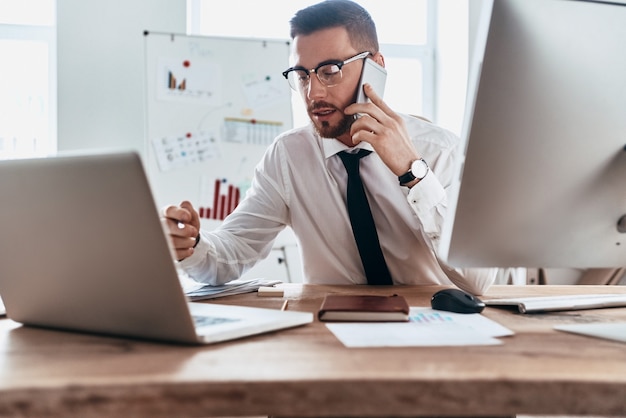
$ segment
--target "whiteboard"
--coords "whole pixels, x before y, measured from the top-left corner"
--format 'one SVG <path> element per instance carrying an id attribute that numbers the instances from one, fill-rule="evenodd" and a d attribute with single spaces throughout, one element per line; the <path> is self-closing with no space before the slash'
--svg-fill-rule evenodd
<path id="1" fill-rule="evenodd" d="M 250 184 L 255 166 L 260 160 L 265 150 L 277 135 L 292 128 L 291 90 L 281 74 L 289 65 L 289 42 L 285 40 L 272 40 L 194 36 L 166 33 L 145 32 L 146 125 L 145 158 L 146 169 L 159 207 L 190 200 L 201 214 L 203 225 L 221 221 L 245 194 Z"/>

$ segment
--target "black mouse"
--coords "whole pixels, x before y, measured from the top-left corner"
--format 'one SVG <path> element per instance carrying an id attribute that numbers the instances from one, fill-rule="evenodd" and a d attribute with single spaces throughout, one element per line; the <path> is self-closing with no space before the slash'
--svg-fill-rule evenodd
<path id="1" fill-rule="evenodd" d="M 433 309 L 453 312 L 458 313 L 478 313 L 482 312 L 485 306 L 485 303 L 476 297 L 459 289 L 452 288 L 448 289 L 444 289 L 437 292 L 432 296 L 431 305 Z"/>

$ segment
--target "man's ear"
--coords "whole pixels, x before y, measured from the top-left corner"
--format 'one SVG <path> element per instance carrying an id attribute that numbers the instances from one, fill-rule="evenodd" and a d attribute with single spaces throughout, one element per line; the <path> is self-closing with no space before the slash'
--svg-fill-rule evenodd
<path id="1" fill-rule="evenodd" d="M 384 57 L 381 52 L 376 52 L 378 53 L 374 54 L 373 59 L 374 61 L 383 67 L 385 67 Z"/>

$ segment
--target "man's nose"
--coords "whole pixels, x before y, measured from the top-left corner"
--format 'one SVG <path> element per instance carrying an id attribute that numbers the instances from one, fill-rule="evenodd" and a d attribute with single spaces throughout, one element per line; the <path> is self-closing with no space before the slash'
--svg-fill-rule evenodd
<path id="1" fill-rule="evenodd" d="M 311 100 L 321 98 L 326 96 L 326 92 L 327 86 L 323 85 L 316 75 L 312 73 L 310 74 L 309 83 L 307 90 L 307 98 Z"/>

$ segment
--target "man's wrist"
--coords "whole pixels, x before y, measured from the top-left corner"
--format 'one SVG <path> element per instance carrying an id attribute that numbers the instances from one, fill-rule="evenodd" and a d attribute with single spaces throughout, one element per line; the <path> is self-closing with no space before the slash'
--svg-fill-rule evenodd
<path id="1" fill-rule="evenodd" d="M 397 177 L 401 186 L 411 187 L 417 183 L 421 180 L 428 174 L 429 170 L 429 166 L 423 158 L 419 158 L 411 162 L 410 166 L 407 172 Z"/>

